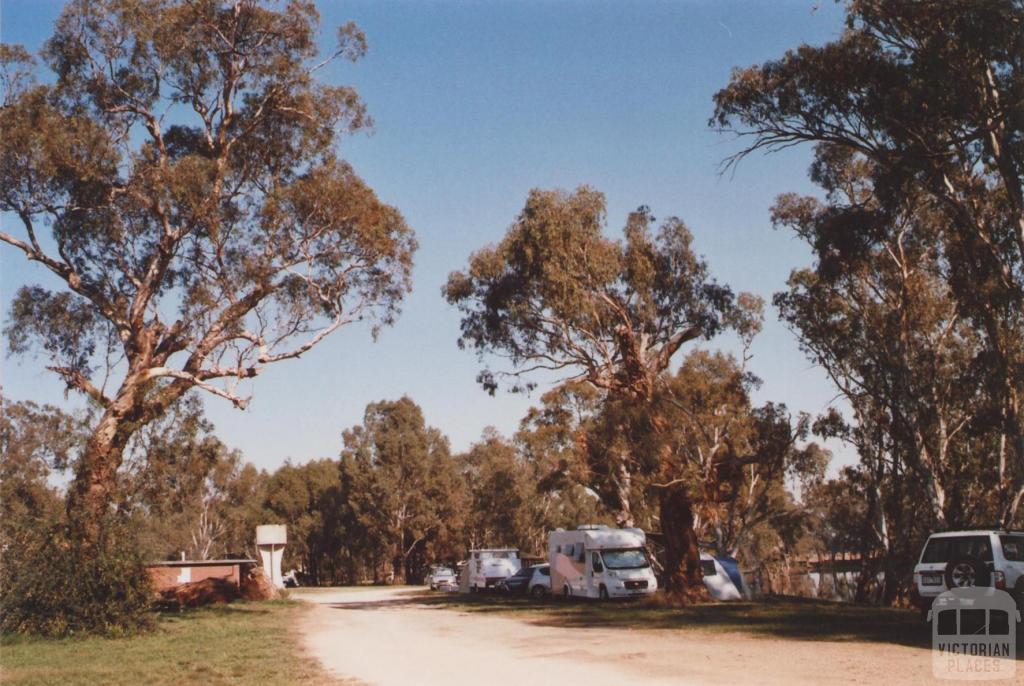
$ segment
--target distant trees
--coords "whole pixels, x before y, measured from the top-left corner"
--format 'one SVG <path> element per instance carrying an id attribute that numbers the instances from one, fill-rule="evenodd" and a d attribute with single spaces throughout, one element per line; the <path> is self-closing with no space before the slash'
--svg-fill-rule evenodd
<path id="1" fill-rule="evenodd" d="M 806 443 L 810 421 L 806 415 L 792 416 L 785 405 L 770 402 L 756 407 L 749 396 L 760 381 L 731 355 L 698 350 L 688 354 L 677 371 L 666 380 L 664 415 L 671 429 L 666 433 L 677 479 L 686 483 L 696 504 L 694 526 L 702 547 L 722 555 L 735 556 L 749 545 L 750 538 L 759 527 L 781 528 L 785 519 L 803 515 L 789 488 L 807 485 L 821 481 L 831 455 L 814 443 Z"/>
<path id="2" fill-rule="evenodd" d="M 10 541 L 19 530 L 44 528 L 59 520 L 63 510 L 63 497 L 49 479 L 52 474 L 65 471 L 72 465 L 87 429 L 81 420 L 49 405 L 41 406 L 31 402 L 17 402 L 0 395 L 0 540 Z"/>
<path id="3" fill-rule="evenodd" d="M 440 545 L 451 541 L 451 531 L 456 531 L 462 520 L 456 517 L 460 507 L 456 465 L 450 454 L 447 438 L 440 431 L 426 425 L 420 408 L 408 396 L 395 401 L 381 401 L 367 406 L 363 423 L 344 432 L 344 449 L 341 456 L 341 497 L 349 524 L 346 528 L 353 537 L 350 545 L 375 561 L 374 570 L 384 570 L 386 576 L 403 581 L 418 581 L 430 557 L 449 558 L 456 552 Z"/>
<path id="4" fill-rule="evenodd" d="M 548 442 L 549 436 L 539 435 L 536 428 L 524 425 L 512 441 L 490 429 L 486 430 L 480 440 L 472 445 L 468 452 L 455 456 L 465 484 L 469 507 L 466 514 L 462 539 L 468 547 L 518 546 L 524 553 L 546 556 L 547 533 L 559 527 L 568 528 L 585 523 L 603 523 L 611 520 L 611 516 L 601 506 L 598 498 L 573 481 L 552 481 L 553 456 L 550 451 L 557 449 Z"/>
<path id="5" fill-rule="evenodd" d="M 338 550 L 348 545 L 338 528 L 340 512 L 346 505 L 340 498 L 341 477 L 337 461 L 330 459 L 317 459 L 298 465 L 287 462 L 267 477 L 263 491 L 263 520 L 258 524 L 285 524 L 288 528 L 288 544 L 284 550 L 283 568 L 304 570 L 308 582 L 314 584 L 329 583 L 340 576 Z"/>
<path id="6" fill-rule="evenodd" d="M 146 552 L 156 559 L 183 551 L 190 559 L 208 559 L 221 556 L 228 551 L 252 553 L 253 516 L 257 513 L 256 500 L 263 497 L 256 483 L 260 477 L 253 466 L 243 463 L 240 453 L 230 450 L 213 433 L 213 425 L 205 418 L 199 396 L 189 395 L 170 409 L 166 414 L 135 434 L 126 451 L 125 464 L 119 476 L 120 482 L 118 508 L 135 519 L 140 528 L 140 539 Z M 239 521 L 242 511 L 248 514 Z"/>
<path id="7" fill-rule="evenodd" d="M 383 203 L 335 152 L 339 134 L 361 130 L 370 122 L 355 90 L 316 83 L 318 16 L 311 2 L 294 3 L 278 11 L 252 0 L 191 3 L 150 0 L 74 0 L 65 7 L 41 56 L 55 75 L 51 85 L 32 81 L 32 58 L 19 46 L 0 47 L 3 91 L 0 112 L 0 210 L 19 218 L 21 234 L 0 232 L 0 242 L 48 269 L 65 286 L 58 291 L 27 285 L 16 291 L 7 333 L 12 351 L 42 350 L 50 359 L 49 369 L 101 409 L 78 463 L 68 503 L 80 535 L 92 540 L 117 494 L 117 470 L 134 434 L 195 388 L 244 407 L 248 401 L 237 385 L 258 375 L 267 365 L 297 358 L 340 327 L 367 319 L 375 328 L 392 323 L 408 288 L 416 240 L 397 210 Z M 325 59 L 359 59 L 367 48 L 362 32 L 351 23 L 338 29 L 336 50 Z"/>
<path id="8" fill-rule="evenodd" d="M 468 511 L 464 526 L 464 537 L 471 548 L 528 545 L 533 509 L 539 496 L 529 466 L 522 458 L 516 446 L 490 429 L 465 453 L 459 456 L 459 468 L 466 483 L 466 492 L 469 498 Z"/>
<path id="9" fill-rule="evenodd" d="M 138 550 L 117 549 L 141 561 L 173 558 L 206 559 L 240 555 L 255 557 L 254 531 L 257 524 L 280 523 L 289 527 L 283 567 L 297 570 L 308 584 L 419 582 L 429 563 L 455 563 L 470 547 L 511 545 L 533 554 L 544 554 L 548 530 L 611 519 L 596 497 L 580 484 L 553 479 L 553 467 L 563 457 L 558 439 L 541 427 L 527 424 L 510 440 L 489 429 L 467 452 L 452 456 L 446 435 L 425 423 L 421 408 L 409 398 L 368 404 L 363 423 L 345 431 L 340 459 L 315 459 L 299 464 L 289 461 L 270 473 L 259 470 L 218 439 L 197 395 L 189 395 L 132 437 L 119 473 L 118 535 Z M 65 496 L 50 477 L 68 468 L 85 448 L 89 433 L 88 419 L 69 416 L 53 407 L 6 401 L 0 421 L 0 502 L 4 515 L 0 529 L 4 541 L 18 540 L 37 549 L 65 519 Z"/>

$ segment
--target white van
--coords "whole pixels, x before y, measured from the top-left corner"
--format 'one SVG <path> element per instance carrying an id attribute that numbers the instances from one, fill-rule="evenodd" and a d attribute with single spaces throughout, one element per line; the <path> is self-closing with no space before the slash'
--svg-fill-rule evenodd
<path id="1" fill-rule="evenodd" d="M 603 525 L 583 525 L 574 530 L 557 530 L 550 533 L 548 541 L 552 593 L 570 596 L 605 599 L 619 597 L 636 597 L 657 591 L 657 582 L 645 548 L 646 538 L 641 529 L 613 529 Z"/>
<path id="2" fill-rule="evenodd" d="M 468 590 L 472 592 L 491 588 L 500 581 L 515 574 L 521 567 L 518 549 L 512 548 L 499 548 L 495 549 L 481 549 L 471 550 L 466 570 Z"/>

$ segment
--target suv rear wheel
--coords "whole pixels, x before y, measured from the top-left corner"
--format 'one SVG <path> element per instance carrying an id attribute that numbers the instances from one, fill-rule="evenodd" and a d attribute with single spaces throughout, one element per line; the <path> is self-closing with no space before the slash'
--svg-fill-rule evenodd
<path id="1" fill-rule="evenodd" d="M 968 556 L 953 558 L 948 564 L 945 571 L 945 581 L 948 589 L 990 585 L 990 571 L 980 559 Z"/>

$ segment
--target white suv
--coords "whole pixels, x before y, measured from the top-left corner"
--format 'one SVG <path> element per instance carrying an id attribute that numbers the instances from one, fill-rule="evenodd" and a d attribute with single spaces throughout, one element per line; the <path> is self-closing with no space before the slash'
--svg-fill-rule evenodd
<path id="1" fill-rule="evenodd" d="M 952 587 L 989 586 L 1005 590 L 1012 594 L 1020 607 L 1024 607 L 1024 532 L 1000 530 L 971 530 L 937 533 L 930 536 L 914 569 L 915 603 L 923 610 L 927 610 L 936 596 Z"/>

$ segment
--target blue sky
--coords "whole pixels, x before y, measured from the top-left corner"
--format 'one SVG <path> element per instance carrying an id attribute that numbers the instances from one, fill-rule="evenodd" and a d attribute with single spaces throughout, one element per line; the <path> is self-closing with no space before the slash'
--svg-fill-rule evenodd
<path id="1" fill-rule="evenodd" d="M 618 233 L 629 210 L 646 203 L 658 217 L 676 215 L 684 219 L 718 280 L 768 299 L 783 287 L 791 268 L 810 264 L 809 251 L 788 234 L 771 230 L 768 212 L 775 196 L 786 191 L 814 192 L 806 177 L 810 149 L 749 158 L 732 174 L 719 174 L 721 160 L 738 149 L 737 143 L 708 129 L 713 93 L 727 83 L 731 69 L 774 58 L 802 43 L 821 44 L 842 31 L 842 8 L 825 0 L 745 2 L 400 2 L 368 1 L 320 3 L 325 47 L 339 24 L 354 19 L 368 35 L 370 54 L 357 64 L 338 63 L 320 72 L 326 82 L 355 85 L 377 123 L 372 135 L 344 139 L 341 151 L 385 201 L 400 208 L 420 240 L 412 294 L 398 323 L 373 343 L 366 329 L 345 329 L 297 361 L 276 365 L 257 380 L 250 409 L 242 412 L 213 397 L 206 404 L 219 436 L 261 468 L 338 454 L 341 430 L 359 422 L 366 403 L 408 394 L 423 407 L 428 422 L 447 433 L 455 449 L 465 449 L 489 425 L 509 434 L 543 389 L 531 396 L 487 395 L 473 381 L 480 366 L 474 354 L 457 349 L 459 315 L 439 295 L 448 272 L 462 267 L 471 251 L 500 239 L 533 187 L 570 189 L 585 183 L 605 192 L 609 204 L 609 233 Z M 763 333 L 755 342 L 751 367 L 765 381 L 755 399 L 783 401 L 794 410 L 821 413 L 837 394 L 822 372 L 808 362 L 771 309 Z M 40 0 L 0 0 L 2 40 L 36 49 L 47 36 L 62 3 Z M 37 358 L 2 359 L 2 391 L 10 397 L 76 407 Z M 41 271 L 4 246 L 0 251 L 0 293 L 5 315 L 14 289 L 26 283 L 49 282 Z M 849 451 L 832 444 L 842 463 L 853 459 Z M 735 341 L 723 339 L 712 344 L 733 350 Z M 9 216 L 2 217 L 6 230 L 17 231 Z"/>

